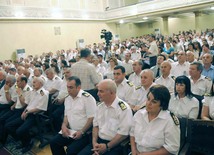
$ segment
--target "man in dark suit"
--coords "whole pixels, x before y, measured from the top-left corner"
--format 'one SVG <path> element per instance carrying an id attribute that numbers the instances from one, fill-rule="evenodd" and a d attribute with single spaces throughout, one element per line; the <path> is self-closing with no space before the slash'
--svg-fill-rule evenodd
<path id="1" fill-rule="evenodd" d="M 1 70 L 0 71 L 0 89 L 5 85 L 6 73 L 5 71 Z"/>

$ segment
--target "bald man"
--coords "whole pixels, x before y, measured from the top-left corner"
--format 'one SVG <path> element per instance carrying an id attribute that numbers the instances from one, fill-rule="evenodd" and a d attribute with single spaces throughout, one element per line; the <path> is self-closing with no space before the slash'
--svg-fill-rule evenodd
<path id="1" fill-rule="evenodd" d="M 169 61 L 165 61 L 161 63 L 161 70 L 162 74 L 155 82 L 156 84 L 160 84 L 166 86 L 171 94 L 174 92 L 174 88 L 175 80 L 174 82 L 175 77 L 170 75 L 171 67 L 171 63 Z"/>
<path id="2" fill-rule="evenodd" d="M 135 93 L 131 96 L 131 98 L 128 102 L 130 105 L 133 111 L 137 111 L 138 110 L 142 107 L 145 106 L 146 103 L 145 103 L 147 99 L 147 94 L 151 86 L 152 88 L 152 86 L 156 84 L 153 82 L 154 78 L 154 74 L 152 70 L 150 69 L 146 69 L 144 70 L 140 73 L 141 79 L 141 86 L 136 87 Z"/>
<path id="3" fill-rule="evenodd" d="M 132 116 L 132 112 L 131 109 L 128 104 L 123 101 L 117 97 L 116 93 L 117 91 L 117 87 L 114 81 L 110 80 L 111 79 L 107 79 L 102 81 L 98 84 L 98 94 L 99 98 L 102 103 L 97 108 L 93 123 L 92 142 L 92 144 L 90 144 L 83 149 L 78 155 L 94 154 L 115 155 L 122 154 L 120 144 L 124 139 L 128 136 L 131 125 Z"/>

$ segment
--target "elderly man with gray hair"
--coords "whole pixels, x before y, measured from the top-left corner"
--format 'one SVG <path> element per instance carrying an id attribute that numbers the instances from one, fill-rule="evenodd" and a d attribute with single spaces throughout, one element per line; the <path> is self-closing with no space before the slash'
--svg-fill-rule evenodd
<path id="1" fill-rule="evenodd" d="M 15 86 L 16 80 L 15 76 L 11 75 L 8 75 L 6 78 L 5 84 L 4 87 L 1 88 L 0 93 L 0 113 L 1 115 L 7 111 L 13 103 L 15 103 L 17 98 L 16 89 L 16 84 Z"/>

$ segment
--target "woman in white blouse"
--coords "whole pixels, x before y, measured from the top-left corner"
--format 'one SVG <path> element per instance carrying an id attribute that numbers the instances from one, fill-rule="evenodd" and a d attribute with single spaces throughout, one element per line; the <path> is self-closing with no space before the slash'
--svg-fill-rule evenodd
<path id="1" fill-rule="evenodd" d="M 146 108 L 140 109 L 142 110 L 137 111 L 133 118 L 132 127 L 130 133 L 130 138 L 132 155 L 155 155 L 160 154 L 162 155 L 177 154 L 179 149 L 180 141 L 180 132 L 179 121 L 176 116 L 172 114 L 167 110 L 169 105 L 170 95 L 169 90 L 165 86 L 161 85 L 156 85 L 151 87 L 147 95 Z"/>
<path id="2" fill-rule="evenodd" d="M 202 110 L 201 119 L 206 120 L 214 120 L 214 79 L 213 82 L 210 94 L 205 94 L 204 99 L 202 102 L 203 102 L 203 106 Z"/>
<path id="3" fill-rule="evenodd" d="M 114 79 L 113 72 L 114 70 L 114 66 L 115 68 L 118 64 L 118 62 L 116 58 L 112 57 L 110 58 L 109 59 L 109 65 L 104 74 L 104 78 L 107 79 Z"/>
<path id="4" fill-rule="evenodd" d="M 175 80 L 175 88 L 174 94 L 172 94 L 169 105 L 169 110 L 174 113 L 177 117 L 182 117 L 192 119 L 197 119 L 199 111 L 199 102 L 193 95 L 191 91 L 191 84 L 189 78 L 185 76 L 178 76 Z"/>

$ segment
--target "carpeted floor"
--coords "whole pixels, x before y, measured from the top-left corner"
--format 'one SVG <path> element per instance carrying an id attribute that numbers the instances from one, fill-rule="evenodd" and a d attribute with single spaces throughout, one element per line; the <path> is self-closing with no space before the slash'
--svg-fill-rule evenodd
<path id="1" fill-rule="evenodd" d="M 16 149 L 16 146 L 21 144 L 19 143 L 21 142 L 16 142 L 12 137 L 8 137 L 7 143 L 5 144 L 4 148 L 0 149 L 1 152 L 0 153 L 0 155 L 35 155 L 34 153 L 30 151 L 24 154 L 21 152 L 21 149 Z"/>
<path id="2" fill-rule="evenodd" d="M 0 155 L 10 155 L 12 154 L 5 149 L 6 148 L 1 148 L 0 151 Z"/>

